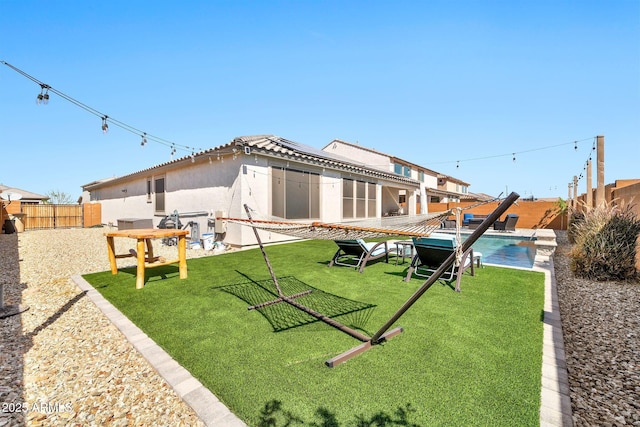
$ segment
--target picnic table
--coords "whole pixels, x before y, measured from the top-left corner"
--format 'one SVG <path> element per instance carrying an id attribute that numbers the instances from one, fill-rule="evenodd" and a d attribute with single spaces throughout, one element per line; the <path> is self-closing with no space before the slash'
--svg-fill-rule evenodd
<path id="1" fill-rule="evenodd" d="M 107 240 L 108 252 L 112 274 L 117 275 L 118 271 L 116 262 L 117 258 L 136 257 L 137 261 L 136 288 L 140 289 L 144 287 L 145 275 L 145 268 L 150 268 L 173 264 L 179 264 L 179 275 L 181 280 L 187 278 L 186 247 L 186 237 L 189 230 L 175 229 L 131 229 L 106 232 L 105 234 Z M 168 261 L 163 258 L 154 256 L 153 252 L 152 239 L 163 238 L 170 238 L 173 237 L 178 237 L 178 259 Z M 123 237 L 132 238 L 137 240 L 135 251 L 125 254 L 116 254 L 114 240 L 117 237 Z"/>

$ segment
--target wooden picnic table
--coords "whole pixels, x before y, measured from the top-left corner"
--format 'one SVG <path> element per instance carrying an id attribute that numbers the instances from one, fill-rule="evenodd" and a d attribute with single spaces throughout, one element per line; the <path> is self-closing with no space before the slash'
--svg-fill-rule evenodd
<path id="1" fill-rule="evenodd" d="M 104 233 L 107 240 L 108 252 L 112 274 L 118 274 L 116 259 L 130 257 L 137 257 L 136 289 L 140 289 L 144 287 L 145 277 L 145 268 L 157 267 L 172 264 L 179 264 L 179 271 L 180 279 L 187 279 L 186 246 L 186 237 L 189 230 L 175 229 L 130 229 Z M 155 257 L 153 253 L 152 239 L 163 238 L 171 238 L 178 237 L 178 259 L 167 261 L 160 257 Z M 131 252 L 126 254 L 115 254 L 114 237 L 122 237 L 133 238 L 137 240 L 135 253 Z"/>

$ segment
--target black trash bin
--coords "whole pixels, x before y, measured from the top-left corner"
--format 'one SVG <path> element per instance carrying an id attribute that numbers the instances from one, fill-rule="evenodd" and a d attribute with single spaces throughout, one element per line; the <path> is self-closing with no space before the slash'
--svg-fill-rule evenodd
<path id="1" fill-rule="evenodd" d="M 5 219 L 3 228 L 5 232 L 5 234 L 12 234 L 16 232 L 15 223 L 15 219 Z"/>

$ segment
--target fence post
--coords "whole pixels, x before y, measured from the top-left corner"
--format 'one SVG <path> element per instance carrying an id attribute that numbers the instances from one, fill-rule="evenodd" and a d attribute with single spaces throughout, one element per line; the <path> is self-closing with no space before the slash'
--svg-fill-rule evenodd
<path id="1" fill-rule="evenodd" d="M 596 137 L 597 141 L 597 179 L 596 198 L 595 203 L 596 207 L 600 207 L 605 204 L 605 190 L 604 159 L 604 136 L 600 135 Z"/>

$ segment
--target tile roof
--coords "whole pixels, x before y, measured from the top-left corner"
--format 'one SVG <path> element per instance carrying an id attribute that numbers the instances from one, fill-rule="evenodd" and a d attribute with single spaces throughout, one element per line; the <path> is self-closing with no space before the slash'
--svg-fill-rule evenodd
<path id="1" fill-rule="evenodd" d="M 13 187 L 9 187 L 4 185 L 0 185 L 0 192 L 6 192 L 19 193 L 22 197 L 22 199 L 31 200 L 48 200 L 49 196 L 42 195 Z"/>
<path id="2" fill-rule="evenodd" d="M 330 153 L 274 135 L 238 136 L 228 143 L 193 154 L 194 159 L 220 154 L 245 153 L 253 153 L 281 158 L 302 163 L 313 164 L 317 166 L 331 168 L 390 180 L 414 186 L 419 186 L 419 182 L 411 178 L 385 171 L 359 163 L 347 158 Z M 184 163 L 191 162 L 192 155 L 188 155 L 152 167 L 137 171 L 127 175 L 106 181 L 96 181 L 83 185 L 84 190 L 93 189 L 119 181 L 142 175 L 154 170 L 163 169 Z"/>

